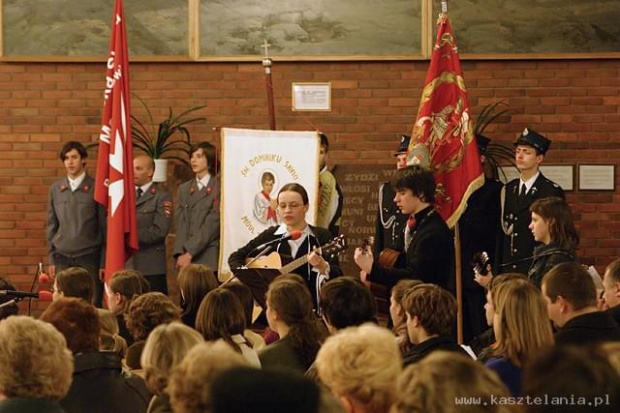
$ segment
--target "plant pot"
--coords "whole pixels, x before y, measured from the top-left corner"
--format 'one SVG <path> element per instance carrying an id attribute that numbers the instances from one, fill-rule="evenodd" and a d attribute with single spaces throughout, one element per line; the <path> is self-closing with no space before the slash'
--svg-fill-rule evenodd
<path id="1" fill-rule="evenodd" d="M 155 169 L 153 177 L 153 181 L 156 182 L 165 182 L 167 178 L 167 169 L 168 159 L 154 159 L 155 167 Z"/>

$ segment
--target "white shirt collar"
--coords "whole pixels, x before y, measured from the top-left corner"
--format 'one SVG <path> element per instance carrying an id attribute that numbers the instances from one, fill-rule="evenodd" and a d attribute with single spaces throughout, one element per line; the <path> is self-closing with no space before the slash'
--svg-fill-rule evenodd
<path id="1" fill-rule="evenodd" d="M 522 185 L 525 184 L 526 188 L 526 192 L 530 193 L 529 192 L 531 189 L 533 185 L 538 178 L 540 174 L 540 171 L 538 171 L 535 175 L 526 181 L 523 181 L 520 177 L 519 192 Z"/>
<path id="2" fill-rule="evenodd" d="M 79 188 L 83 181 L 86 175 L 86 171 L 83 171 L 77 178 L 73 179 L 71 179 L 68 175 L 67 179 L 68 177 L 69 184 L 72 191 L 73 192 Z"/>
<path id="3" fill-rule="evenodd" d="M 197 185 L 200 189 L 205 188 L 208 186 L 209 181 L 211 177 L 210 174 L 207 173 L 204 177 L 200 179 L 196 178 L 197 182 Z"/>
<path id="4" fill-rule="evenodd" d="M 151 186 L 153 182 L 154 181 L 151 181 L 146 184 L 142 186 L 138 187 L 136 187 L 136 189 L 139 188 L 141 189 L 143 194 L 146 193 Z"/>

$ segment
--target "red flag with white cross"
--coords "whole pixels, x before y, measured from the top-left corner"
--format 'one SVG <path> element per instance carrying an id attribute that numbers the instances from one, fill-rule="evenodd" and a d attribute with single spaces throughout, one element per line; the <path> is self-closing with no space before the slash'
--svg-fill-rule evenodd
<path id="1" fill-rule="evenodd" d="M 116 0 L 115 9 L 113 15 L 111 36 L 107 66 L 104 96 L 104 104 L 99 141 L 99 148 L 94 199 L 107 208 L 105 277 L 106 283 L 114 272 L 123 269 L 127 258 L 138 250 L 138 239 L 136 222 L 135 195 L 133 175 L 133 157 L 130 114 L 128 51 L 122 0 Z"/>

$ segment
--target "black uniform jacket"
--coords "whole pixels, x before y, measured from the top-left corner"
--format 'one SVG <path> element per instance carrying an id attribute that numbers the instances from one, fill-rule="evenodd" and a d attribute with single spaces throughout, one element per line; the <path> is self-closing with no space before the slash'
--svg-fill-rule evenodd
<path id="1" fill-rule="evenodd" d="M 403 259 L 396 263 L 397 268 L 387 268 L 374 261 L 370 274 L 367 276 L 368 281 L 379 283 L 391 288 L 401 279 L 418 279 L 426 283 L 433 283 L 448 289 L 448 284 L 453 277 L 454 247 L 452 234 L 442 217 L 430 206 L 415 214 L 416 224 L 411 230 L 411 240 Z"/>
<path id="2" fill-rule="evenodd" d="M 496 253 L 496 259 L 494 267 L 494 273 L 499 274 L 509 272 L 516 272 L 527 274 L 532 262 L 533 250 L 537 244 L 534 239 L 532 234 L 528 227 L 531 221 L 530 207 L 535 200 L 550 197 L 557 197 L 564 198 L 564 191 L 555 183 L 544 177 L 541 172 L 523 201 L 519 201 L 520 179 L 514 179 L 505 186 L 503 194 L 504 200 L 502 219 L 502 229 L 499 233 L 498 246 Z"/>

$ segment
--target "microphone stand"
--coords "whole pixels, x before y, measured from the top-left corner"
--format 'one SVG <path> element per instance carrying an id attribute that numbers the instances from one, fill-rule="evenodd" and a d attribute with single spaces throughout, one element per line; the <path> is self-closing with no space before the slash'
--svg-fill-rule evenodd
<path id="1" fill-rule="evenodd" d="M 21 297 L 16 297 L 6 302 L 0 304 L 0 308 L 1 308 L 14 304 L 15 304 L 24 299 Z"/>
<path id="2" fill-rule="evenodd" d="M 265 255 L 266 253 L 272 249 L 272 245 L 275 245 L 273 244 L 265 246 L 265 247 L 254 257 L 246 264 L 239 268 L 244 269 L 248 269 L 248 266 L 252 264 L 256 261 L 261 257 Z"/>

